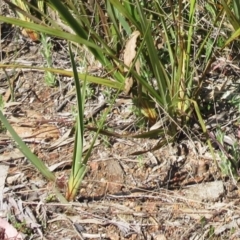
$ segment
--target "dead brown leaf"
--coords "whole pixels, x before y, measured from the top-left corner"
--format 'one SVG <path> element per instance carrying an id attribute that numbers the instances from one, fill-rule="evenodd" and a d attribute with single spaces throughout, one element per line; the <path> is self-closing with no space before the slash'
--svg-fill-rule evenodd
<path id="1" fill-rule="evenodd" d="M 46 119 L 43 119 L 41 115 L 36 112 L 29 110 L 30 111 L 26 111 L 25 116 L 20 117 L 18 118 L 14 117 L 10 117 L 9 121 L 14 129 L 18 135 L 26 141 L 30 142 L 34 141 L 38 142 L 43 140 L 46 141 L 53 139 L 55 140 L 58 139 L 60 134 L 58 128 L 54 125 L 50 123 L 43 121 Z M 9 131 L 6 135 L 10 135 Z"/>
<path id="2" fill-rule="evenodd" d="M 130 67 L 131 64 L 136 55 L 136 49 L 135 51 L 137 39 L 140 34 L 140 32 L 138 31 L 134 31 L 131 36 L 129 40 L 127 41 L 126 46 L 124 52 L 124 64 L 129 67 Z M 129 70 L 125 68 L 125 71 Z"/>
<path id="3" fill-rule="evenodd" d="M 126 77 L 125 83 L 124 92 L 128 95 L 133 85 L 133 78 L 132 77 L 128 77 L 127 79 Z"/>
<path id="4" fill-rule="evenodd" d="M 124 52 L 124 57 L 123 55 L 124 60 L 124 64 L 128 67 L 130 67 L 133 61 L 136 56 L 136 48 L 137 38 L 139 37 L 140 33 L 139 31 L 134 31 L 131 36 L 129 40 L 127 41 Z M 126 78 L 125 84 L 125 88 L 124 90 L 126 94 L 130 94 L 129 93 L 133 85 L 133 80 L 130 76 L 129 78 Z M 138 63 L 136 63 L 137 70 L 139 73 L 140 69 L 140 65 L 139 60 Z M 124 68 L 124 71 L 126 72 L 129 70 L 126 68 Z"/>

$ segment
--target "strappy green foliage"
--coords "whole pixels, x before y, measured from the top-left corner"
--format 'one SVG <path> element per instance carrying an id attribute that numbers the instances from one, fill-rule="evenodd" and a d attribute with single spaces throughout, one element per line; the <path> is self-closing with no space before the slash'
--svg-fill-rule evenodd
<path id="1" fill-rule="evenodd" d="M 21 0 L 31 9 L 32 8 L 40 14 L 40 21 L 25 12 L 29 20 L 21 20 L 8 17 L 0 16 L 0 20 L 25 28 L 67 40 L 73 44 L 85 46 L 95 59 L 100 62 L 107 73 L 107 78 L 93 77 L 86 73 L 81 75 L 77 73 L 71 50 L 69 51 L 71 58 L 78 99 L 78 117 L 72 171 L 66 195 L 69 200 L 74 198 L 84 175 L 87 159 L 82 159 L 83 132 L 84 128 L 82 118 L 82 113 L 84 106 L 79 83 L 79 79 L 85 83 L 89 81 L 123 91 L 125 82 L 128 76 L 132 77 L 136 83 L 137 87 L 131 87 L 133 102 L 140 108 L 147 119 L 153 124 L 162 117 L 162 124 L 160 128 L 141 135 L 146 137 L 157 136 L 161 138 L 163 144 L 167 141 L 173 141 L 180 132 L 185 133 L 193 117 L 199 121 L 203 133 L 206 133 L 206 128 L 198 105 L 199 95 L 203 80 L 209 70 L 217 42 L 217 36 L 212 37 L 213 29 L 221 27 L 222 19 L 227 15 L 233 27 L 236 31 L 227 42 L 228 43 L 240 36 L 239 25 L 239 4 L 234 0 L 234 14 L 225 0 L 221 0 L 222 7 L 220 11 L 214 1 L 208 2 L 202 7 L 196 0 L 185 1 L 181 0 L 175 1 L 166 1 L 162 5 L 161 1 L 119 0 L 106 0 L 101 5 L 98 1 L 94 1 L 94 5 L 89 5 L 83 1 L 76 1 L 68 0 L 64 1 L 49 0 L 45 2 L 46 8 L 49 12 L 53 11 L 57 16 L 59 21 L 57 22 L 50 18 L 48 13 L 25 0 Z M 135 30 L 141 33 L 137 43 L 135 59 L 130 67 L 126 66 L 120 56 L 124 51 L 127 40 Z M 201 28 L 198 24 L 201 8 L 211 16 L 213 23 L 207 30 Z M 73 74 L 62 70 L 41 68 L 46 71 L 65 74 Z M 140 71 L 136 70 L 134 65 L 139 60 L 141 64 Z M 205 56 L 201 63 L 201 74 L 198 68 L 201 56 Z M 5 68 L 20 67 L 24 66 L 0 65 Z M 195 42 L 200 35 L 200 41 L 196 49 Z M 212 144 L 208 141 L 210 149 Z M 23 16 L 25 11 L 20 11 Z M 19 9 L 15 8 L 16 13 Z"/>

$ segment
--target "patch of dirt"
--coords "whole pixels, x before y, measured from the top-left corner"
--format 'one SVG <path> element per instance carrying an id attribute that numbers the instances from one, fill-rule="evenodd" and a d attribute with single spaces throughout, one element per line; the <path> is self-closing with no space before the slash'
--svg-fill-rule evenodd
<path id="1" fill-rule="evenodd" d="M 2 132 L 0 136 L 0 162 L 10 166 L 4 190 L 2 212 L 10 214 L 15 217 L 17 222 L 26 222 L 26 226 L 18 231 L 24 233 L 27 240 L 31 234 L 32 239 L 125 239 L 240 239 L 239 226 L 240 222 L 239 201 L 240 194 L 238 184 L 222 177 L 211 155 L 198 139 L 181 141 L 181 144 L 170 144 L 157 149 L 160 139 L 139 139 L 123 138 L 115 136 L 108 137 L 100 136 L 93 150 L 89 160 L 87 173 L 77 197 L 69 206 L 61 205 L 53 194 L 53 184 L 47 183 L 28 161 L 18 152 L 8 133 Z M 56 175 L 62 184 L 62 192 L 66 191 L 66 184 L 70 171 L 73 149 L 74 108 L 76 104 L 72 79 L 59 75 L 57 79 L 57 87 L 48 87 L 45 81 L 43 72 L 30 69 L 17 70 L 0 69 L 0 91 L 6 103 L 3 111 L 16 131 L 38 157 L 42 159 Z M 19 38 L 14 38 L 14 33 L 18 30 L 1 22 L 1 63 L 16 63 L 43 66 L 44 62 L 41 52 L 41 44 L 32 42 L 18 34 Z M 120 95 L 116 100 L 113 107 L 106 120 L 106 127 L 113 129 L 116 133 L 120 134 L 140 132 L 137 122 L 140 120 L 132 113 L 132 100 Z M 88 98 L 85 111 L 87 125 L 93 117 L 97 122 L 108 106 L 108 98 L 102 93 L 107 89 L 91 84 L 90 88 L 93 93 Z M 53 51 L 53 60 L 55 67 L 67 69 L 71 68 L 66 52 L 66 42 L 54 40 L 53 44 L 57 51 Z M 213 198 L 197 193 L 207 188 L 209 194 L 216 189 L 206 183 L 217 183 L 218 194 Z M 86 130 L 84 137 L 85 142 L 84 147 L 87 152 L 94 135 L 92 131 Z M 13 96 L 8 81 L 9 77 L 14 90 Z M 211 125 L 216 119 L 217 115 L 213 115 Z M 221 161 L 220 157 L 216 154 L 216 161 Z"/>

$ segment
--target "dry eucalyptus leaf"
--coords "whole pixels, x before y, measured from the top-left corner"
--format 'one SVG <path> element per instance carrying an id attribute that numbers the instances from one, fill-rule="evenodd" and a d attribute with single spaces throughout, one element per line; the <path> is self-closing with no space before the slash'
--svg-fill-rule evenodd
<path id="1" fill-rule="evenodd" d="M 50 123 L 49 124 L 46 120 L 42 118 L 41 114 L 31 110 L 27 110 L 29 111 L 26 111 L 25 116 L 17 117 L 19 118 L 11 117 L 10 117 L 9 121 L 17 134 L 25 141 L 32 142 L 36 141 L 37 142 L 44 140 L 44 141 L 48 141 L 54 139 L 54 140 L 58 139 L 60 134 L 58 128 L 54 125 Z M 12 136 L 11 135 L 8 131 L 7 134 L 8 136 Z"/>
<path id="2" fill-rule="evenodd" d="M 135 64 L 135 68 L 137 73 L 140 74 L 141 63 L 140 63 L 139 59 L 137 59 Z"/>
<path id="3" fill-rule="evenodd" d="M 137 39 L 140 34 L 140 32 L 138 31 L 134 31 L 131 36 L 129 40 L 127 41 L 126 46 L 124 52 L 124 64 L 129 67 L 132 63 L 132 62 L 136 55 L 136 49 L 135 51 Z M 127 71 L 126 67 L 125 70 L 126 71 Z"/>
<path id="4" fill-rule="evenodd" d="M 124 64 L 129 67 L 130 67 L 133 61 L 136 56 L 136 45 L 137 39 L 140 34 L 140 32 L 138 31 L 134 31 L 131 36 L 129 40 L 127 41 L 124 52 Z M 128 95 L 133 85 L 133 81 L 132 77 L 128 77 L 125 81 L 125 85 L 124 92 Z M 135 66 L 138 73 L 140 72 L 140 64 L 139 60 L 137 60 Z M 126 72 L 129 70 L 126 68 L 123 70 Z"/>
<path id="5" fill-rule="evenodd" d="M 4 152 L 4 153 L 0 155 L 0 162 L 11 160 L 18 159 L 24 157 L 24 156 L 20 150 L 18 149 L 12 149 L 11 152 Z"/>
<path id="6" fill-rule="evenodd" d="M 126 77 L 124 90 L 125 94 L 127 94 L 128 95 L 133 85 L 133 81 L 132 77 L 128 77 L 127 79 Z"/>
<path id="7" fill-rule="evenodd" d="M 6 176 L 7 178 L 9 166 L 1 164 L 0 167 L 0 194 L 2 194 L 5 184 Z M 1 197 L 2 200 L 2 195 L 0 195 Z"/>
<path id="8" fill-rule="evenodd" d="M 53 139 L 58 139 L 60 134 L 58 129 L 56 126 L 49 124 L 45 124 L 35 127 L 28 126 L 24 127 L 16 125 L 14 125 L 12 126 L 17 134 L 25 141 L 32 142 L 38 142 L 43 140 L 47 141 Z M 9 132 L 6 134 L 11 136 Z"/>

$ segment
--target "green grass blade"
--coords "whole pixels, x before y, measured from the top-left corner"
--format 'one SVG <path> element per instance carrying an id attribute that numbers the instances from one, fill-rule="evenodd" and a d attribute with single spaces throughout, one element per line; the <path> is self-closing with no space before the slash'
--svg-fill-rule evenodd
<path id="1" fill-rule="evenodd" d="M 224 48 L 233 41 L 237 39 L 238 37 L 239 39 L 240 33 L 240 27 L 239 29 L 235 31 L 232 35 L 226 42 L 222 48 L 223 49 Z"/>
<path id="2" fill-rule="evenodd" d="M 49 0 L 61 16 L 75 32 L 77 35 L 86 41 L 87 41 L 91 42 L 92 40 L 88 38 L 88 34 L 86 32 L 83 28 L 81 24 L 74 18 L 67 8 L 63 5 L 61 1 Z M 106 59 L 102 53 L 102 51 L 98 50 L 97 51 L 95 47 L 89 47 L 89 48 L 94 55 L 104 66 L 108 64 L 108 60 Z M 107 49 L 104 50 L 108 50 L 108 54 L 109 52 L 109 48 Z M 111 55 L 113 54 L 112 52 Z"/>
<path id="3" fill-rule="evenodd" d="M 36 70 L 45 71 L 54 73 L 59 74 L 70 77 L 73 77 L 73 72 L 71 71 L 60 69 L 51 68 L 39 67 L 22 65 L 14 64 L 0 64 L 0 68 L 9 68 L 14 69 L 19 68 Z M 86 81 L 112 88 L 123 90 L 123 86 L 122 83 L 115 81 L 103 78 L 93 76 L 84 74 L 78 74 L 79 79 L 81 80 L 86 78 Z"/>
<path id="4" fill-rule="evenodd" d="M 80 185 L 85 173 L 86 166 L 82 161 L 83 146 L 84 122 L 83 118 L 84 118 L 83 108 L 84 106 L 84 99 L 82 99 L 81 88 L 75 63 L 71 47 L 69 44 L 69 49 L 70 57 L 72 65 L 74 77 L 75 87 L 76 85 L 77 107 L 77 120 L 75 137 L 74 148 L 73 160 L 70 178 L 69 179 L 67 191 L 66 196 L 67 199 L 70 200 L 74 199 L 75 196 L 80 186 Z M 84 81 L 84 84 L 86 84 L 86 81 Z"/>
<path id="5" fill-rule="evenodd" d="M 228 5 L 230 5 L 224 0 L 221 1 L 221 2 L 223 6 L 224 10 L 226 13 L 230 22 L 235 30 L 235 31 L 239 29 L 240 27 L 240 23 L 236 16 L 235 16 L 231 10 Z M 238 7 L 240 5 L 238 0 L 236 1 L 238 1 Z M 235 4 L 234 5 L 236 8 L 237 6 L 236 4 Z"/>
<path id="6" fill-rule="evenodd" d="M 144 13 L 140 4 L 138 0 L 137 2 L 137 6 L 139 17 L 140 15 L 141 31 L 142 33 L 146 33 L 146 42 L 147 50 L 151 63 L 152 69 L 154 73 L 154 75 L 157 81 L 158 86 L 158 90 L 163 104 L 163 108 L 168 109 L 170 101 L 170 97 L 168 93 L 169 89 L 169 82 L 170 82 L 166 73 L 158 57 L 156 49 L 154 45 L 154 41 L 152 35 L 150 31 L 150 25 L 151 21 L 147 21 L 145 17 Z"/>
<path id="7" fill-rule="evenodd" d="M 232 0 L 233 4 L 233 8 L 235 15 L 238 20 L 239 23 L 240 21 L 240 1 L 238 0 Z"/>
<path id="8" fill-rule="evenodd" d="M 196 7 L 196 0 L 191 0 L 190 3 L 189 20 L 188 19 L 189 25 L 187 42 L 186 57 L 185 63 L 186 61 L 186 73 L 185 78 L 187 82 L 186 87 L 187 85 L 187 92 L 190 93 L 192 88 L 193 74 L 192 70 L 191 72 L 190 70 L 191 66 L 190 67 L 191 61 L 191 48 L 193 37 L 195 22 L 195 16 L 194 18 Z M 188 94 L 189 96 L 191 95 L 189 94 Z"/>
<path id="9" fill-rule="evenodd" d="M 138 30 L 140 29 L 140 25 L 133 16 L 134 15 L 130 12 L 129 12 L 127 8 L 125 8 L 123 4 L 118 0 L 109 0 L 109 1 L 119 12 L 120 13 L 130 21 L 132 25 L 134 25 Z"/>
<path id="10" fill-rule="evenodd" d="M 74 148 L 76 151 L 76 156 L 74 157 L 73 172 L 74 172 L 73 176 L 75 176 L 78 169 L 79 163 L 81 163 L 83 161 L 81 160 L 82 156 L 83 142 L 84 126 L 83 122 L 84 122 L 83 118 L 84 118 L 83 108 L 84 104 L 84 99 L 82 99 L 81 89 L 80 82 L 78 76 L 77 70 L 74 59 L 72 51 L 70 46 L 69 44 L 69 49 L 70 57 L 72 65 L 74 76 L 74 80 L 76 88 L 77 104 L 77 132 L 77 137 Z M 83 83 L 86 84 L 86 82 Z"/>
<path id="11" fill-rule="evenodd" d="M 215 155 L 214 150 L 207 134 L 207 129 L 203 119 L 201 115 L 200 109 L 199 108 L 196 102 L 197 101 L 192 101 L 193 105 L 194 105 L 195 111 L 197 115 L 198 120 L 200 124 L 204 134 L 206 135 L 207 139 L 207 143 L 210 150 L 211 154 L 213 157 L 215 165 L 218 169 L 220 169 L 217 161 Z"/>
<path id="12" fill-rule="evenodd" d="M 15 25 L 33 30 L 51 35 L 64 39 L 78 43 L 83 44 L 92 49 L 94 48 L 96 50 L 100 51 L 104 51 L 104 49 L 102 49 L 95 44 L 76 35 L 69 33 L 67 33 L 61 30 L 52 28 L 52 27 L 45 26 L 29 22 L 24 21 L 17 19 L 8 17 L 0 16 L 0 21 L 1 21 Z"/>

